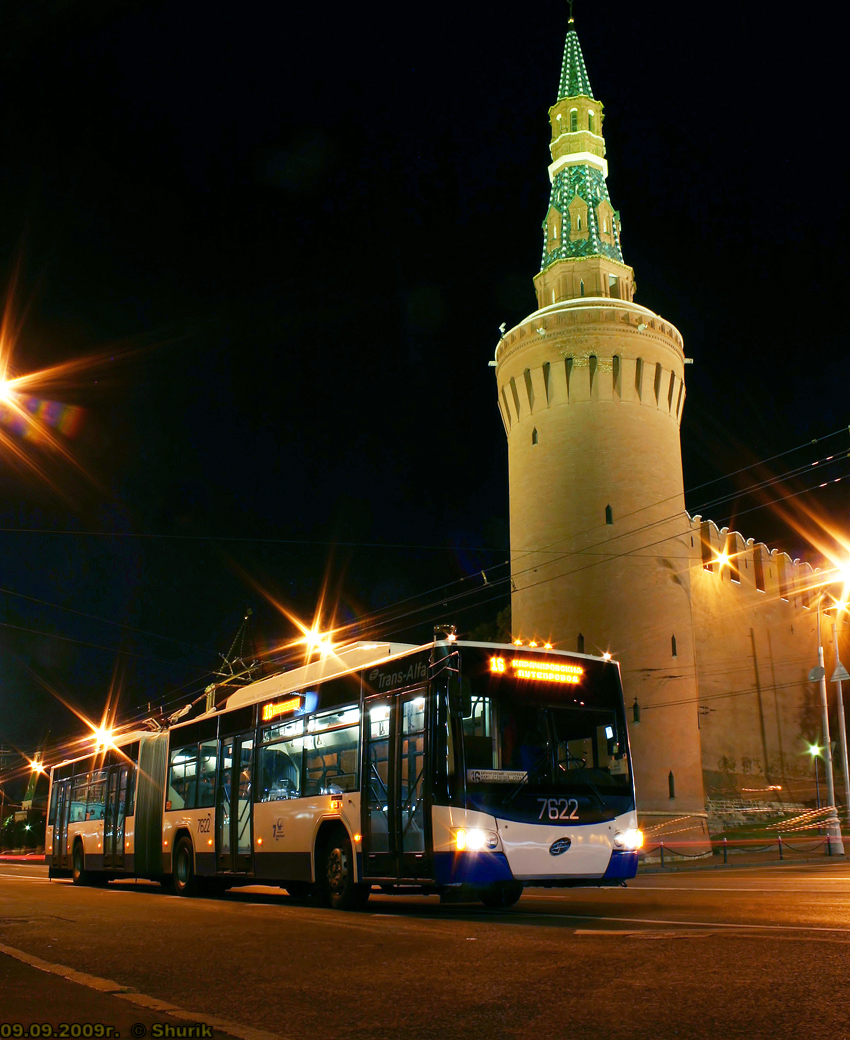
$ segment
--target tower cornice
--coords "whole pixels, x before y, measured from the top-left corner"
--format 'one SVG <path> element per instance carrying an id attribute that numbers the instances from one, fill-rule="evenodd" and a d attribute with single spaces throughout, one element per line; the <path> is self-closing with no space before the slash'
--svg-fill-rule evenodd
<path id="1" fill-rule="evenodd" d="M 579 299 L 565 300 L 538 309 L 512 328 L 506 331 L 497 344 L 494 356 L 497 368 L 519 351 L 530 345 L 561 337 L 576 325 L 587 323 L 613 325 L 636 333 L 663 338 L 668 347 L 672 347 L 682 363 L 685 362 L 683 338 L 678 328 L 661 316 L 647 308 L 633 302 L 600 297 L 587 297 Z"/>

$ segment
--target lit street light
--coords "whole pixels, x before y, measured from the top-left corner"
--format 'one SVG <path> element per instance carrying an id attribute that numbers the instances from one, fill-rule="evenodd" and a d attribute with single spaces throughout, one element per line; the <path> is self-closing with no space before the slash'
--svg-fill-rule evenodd
<path id="1" fill-rule="evenodd" d="M 850 770 L 848 770 L 848 754 L 843 697 L 842 681 L 850 678 L 846 669 L 840 660 L 837 628 L 838 620 L 838 609 L 833 620 L 833 644 L 836 666 L 830 681 L 837 684 L 837 699 L 839 734 L 845 794 L 845 812 L 850 822 Z"/>
<path id="2" fill-rule="evenodd" d="M 820 800 L 819 777 L 818 762 L 821 750 L 819 746 L 815 745 L 809 745 L 809 753 L 813 758 L 815 763 L 816 785 L 816 800 L 818 811 L 820 808 Z"/>
<path id="3" fill-rule="evenodd" d="M 809 680 L 818 682 L 821 702 L 825 768 L 828 804 L 830 815 L 826 822 L 827 830 L 827 846 L 830 853 L 845 854 L 836 805 L 828 713 L 827 690 L 824 663 L 824 653 L 821 632 L 821 619 L 822 603 L 825 590 L 817 598 L 817 623 L 818 665 L 809 673 Z"/>

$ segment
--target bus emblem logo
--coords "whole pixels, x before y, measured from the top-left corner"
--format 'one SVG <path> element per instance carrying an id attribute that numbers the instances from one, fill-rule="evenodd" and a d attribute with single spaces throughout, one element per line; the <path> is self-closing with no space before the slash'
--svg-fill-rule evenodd
<path id="1" fill-rule="evenodd" d="M 557 856 L 564 854 L 571 846 L 571 838 L 561 838 L 557 840 L 550 846 L 549 851 L 550 855 Z"/>

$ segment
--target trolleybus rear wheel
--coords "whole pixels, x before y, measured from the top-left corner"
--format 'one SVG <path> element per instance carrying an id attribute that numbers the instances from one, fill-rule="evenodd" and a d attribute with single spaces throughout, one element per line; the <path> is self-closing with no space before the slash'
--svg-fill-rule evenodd
<path id="1" fill-rule="evenodd" d="M 192 842 L 187 837 L 183 837 L 178 842 L 173 855 L 173 889 L 176 894 L 182 896 L 192 896 L 196 894 L 198 888 L 196 876 L 194 870 L 194 858 Z"/>
<path id="2" fill-rule="evenodd" d="M 92 884 L 92 874 L 84 868 L 84 854 L 82 842 L 78 841 L 74 846 L 72 857 L 72 877 L 74 885 L 83 886 Z"/>

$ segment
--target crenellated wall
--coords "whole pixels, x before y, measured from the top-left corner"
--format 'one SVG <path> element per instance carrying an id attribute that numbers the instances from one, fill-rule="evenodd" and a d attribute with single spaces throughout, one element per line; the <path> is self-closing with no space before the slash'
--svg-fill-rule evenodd
<path id="1" fill-rule="evenodd" d="M 824 578 L 808 564 L 696 516 L 691 519 L 691 583 L 695 632 L 702 757 L 706 796 L 711 799 L 741 797 L 756 800 L 767 797 L 795 804 L 815 801 L 815 775 L 808 745 L 820 742 L 822 729 L 819 687 L 807 678 L 817 661 L 818 599 Z M 827 679 L 835 672 L 831 614 L 821 617 Z M 838 628 L 841 659 L 850 662 L 850 626 L 845 612 Z M 828 685 L 832 741 L 838 741 L 835 684 Z M 834 755 L 838 796 L 842 795 L 841 755 Z M 716 559 L 722 552 L 731 558 L 721 566 Z M 653 724 L 651 711 L 645 717 L 648 725 Z"/>

